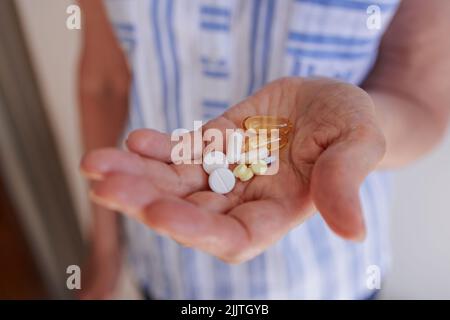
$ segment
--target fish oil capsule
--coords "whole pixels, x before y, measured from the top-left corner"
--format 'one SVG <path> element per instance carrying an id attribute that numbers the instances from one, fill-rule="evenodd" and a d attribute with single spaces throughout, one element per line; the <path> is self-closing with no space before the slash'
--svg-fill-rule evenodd
<path id="1" fill-rule="evenodd" d="M 254 174 L 257 175 L 262 175 L 266 173 L 268 169 L 268 167 L 267 163 L 263 160 L 258 160 L 257 162 L 253 163 L 250 167 Z"/>
<path id="2" fill-rule="evenodd" d="M 253 116 L 246 118 L 243 122 L 243 127 L 247 130 L 252 129 L 256 130 L 263 129 L 267 129 L 268 132 L 273 129 L 278 129 L 280 136 L 289 134 L 292 128 L 292 125 L 288 119 L 283 117 L 270 116 L 264 115 L 258 116 Z"/>
<path id="3" fill-rule="evenodd" d="M 256 138 L 250 139 L 246 142 L 244 150 L 247 151 L 263 147 L 267 147 L 269 151 L 275 151 L 281 149 L 286 146 L 288 142 L 288 138 L 285 135 L 277 137 L 273 137 L 264 135 L 259 135 L 257 139 Z"/>

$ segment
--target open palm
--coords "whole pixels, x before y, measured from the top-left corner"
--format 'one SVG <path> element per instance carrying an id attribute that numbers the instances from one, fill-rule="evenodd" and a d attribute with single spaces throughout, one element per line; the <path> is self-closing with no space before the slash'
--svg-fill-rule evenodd
<path id="1" fill-rule="evenodd" d="M 109 208 L 123 212 L 139 220 L 161 234 L 166 235 L 187 246 L 198 248 L 229 262 L 242 262 L 255 256 L 318 210 L 332 229 L 343 238 L 362 240 L 365 233 L 358 193 L 359 186 L 367 174 L 374 169 L 385 153 L 384 138 L 376 123 L 372 101 L 364 91 L 357 87 L 327 79 L 284 78 L 269 84 L 252 96 L 231 108 L 220 117 L 208 122 L 205 127 L 223 129 L 240 127 L 243 119 L 255 115 L 271 115 L 289 118 L 293 125 L 288 146 L 280 151 L 279 172 L 271 176 L 258 176 L 247 182 L 238 181 L 233 191 L 225 195 L 217 194 L 209 190 L 206 174 L 200 165 L 189 164 L 177 165 L 171 163 L 170 157 L 172 146 L 170 136 L 150 129 L 143 129 L 132 132 L 127 141 L 129 152 L 113 149 L 104 149 L 91 152 L 84 157 L 81 167 L 87 177 L 99 181 L 94 185 L 91 195 L 96 202 Z"/>

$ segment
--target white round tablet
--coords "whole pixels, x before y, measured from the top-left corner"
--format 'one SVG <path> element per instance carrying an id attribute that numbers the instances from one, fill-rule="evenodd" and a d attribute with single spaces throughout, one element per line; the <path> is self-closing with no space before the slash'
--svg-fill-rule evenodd
<path id="1" fill-rule="evenodd" d="M 215 170 L 219 168 L 228 168 L 228 162 L 226 156 L 223 152 L 217 151 L 213 151 L 208 153 L 203 157 L 203 169 L 209 174 Z"/>
<path id="2" fill-rule="evenodd" d="M 217 193 L 221 194 L 225 194 L 233 190 L 235 183 L 236 179 L 232 171 L 226 168 L 218 168 L 211 173 L 208 180 L 211 190 Z"/>
<path id="3" fill-rule="evenodd" d="M 238 131 L 233 131 L 227 138 L 227 159 L 230 164 L 234 164 L 235 163 L 240 159 L 241 151 L 244 140 L 244 136 Z"/>

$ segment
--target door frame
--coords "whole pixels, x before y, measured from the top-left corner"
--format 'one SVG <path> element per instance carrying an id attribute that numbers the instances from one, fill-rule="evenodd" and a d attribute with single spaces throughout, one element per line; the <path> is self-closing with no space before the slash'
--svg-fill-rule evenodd
<path id="1" fill-rule="evenodd" d="M 75 208 L 48 119 L 46 114 L 43 100 L 39 91 L 14 0 L 1 0 L 0 5 L 0 172 L 17 213 L 40 273 L 52 298 L 70 298 L 73 293 L 66 288 L 67 270 L 68 265 L 80 265 L 85 250 Z"/>

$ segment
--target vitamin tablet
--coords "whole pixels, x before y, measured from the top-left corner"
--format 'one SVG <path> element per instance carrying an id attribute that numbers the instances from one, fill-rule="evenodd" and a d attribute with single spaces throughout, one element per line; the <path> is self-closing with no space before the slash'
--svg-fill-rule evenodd
<path id="1" fill-rule="evenodd" d="M 249 168 L 247 166 L 245 172 L 240 175 L 239 178 L 242 182 L 244 182 L 249 181 L 252 177 L 253 179 L 254 174 L 252 170 Z"/>
<path id="2" fill-rule="evenodd" d="M 227 138 L 227 160 L 229 164 L 233 164 L 237 162 L 240 158 L 241 151 L 244 139 L 244 138 L 243 134 L 238 131 L 233 131 Z"/>
<path id="3" fill-rule="evenodd" d="M 214 151 L 207 153 L 203 158 L 203 169 L 209 174 L 215 170 L 215 169 L 222 168 L 228 168 L 228 163 L 225 154 L 219 151 Z"/>
<path id="4" fill-rule="evenodd" d="M 249 164 L 254 163 L 258 161 L 268 157 L 269 155 L 269 151 L 266 147 L 262 147 L 264 148 L 254 149 L 242 154 L 240 158 L 239 163 Z"/>
<path id="5" fill-rule="evenodd" d="M 239 164 L 238 167 L 237 165 L 233 171 L 233 175 L 234 173 L 235 177 L 240 178 L 241 174 L 242 175 L 247 171 L 248 167 L 244 164 Z"/>
<path id="6" fill-rule="evenodd" d="M 257 175 L 262 175 L 266 173 L 268 169 L 268 166 L 266 162 L 262 160 L 260 160 L 255 163 L 253 163 L 250 167 L 254 174 Z"/>
<path id="7" fill-rule="evenodd" d="M 252 116 L 244 119 L 243 123 L 243 127 L 247 130 L 252 129 L 256 130 L 263 129 L 267 129 L 268 133 L 272 129 L 278 129 L 280 135 L 287 135 L 291 131 L 292 125 L 288 119 L 283 117 L 279 117 L 263 115 L 258 116 Z"/>
<path id="8" fill-rule="evenodd" d="M 230 169 L 224 168 L 220 168 L 213 170 L 209 177 L 208 182 L 211 189 L 213 191 L 220 194 L 224 194 L 228 193 L 234 189 L 236 179 Z"/>

